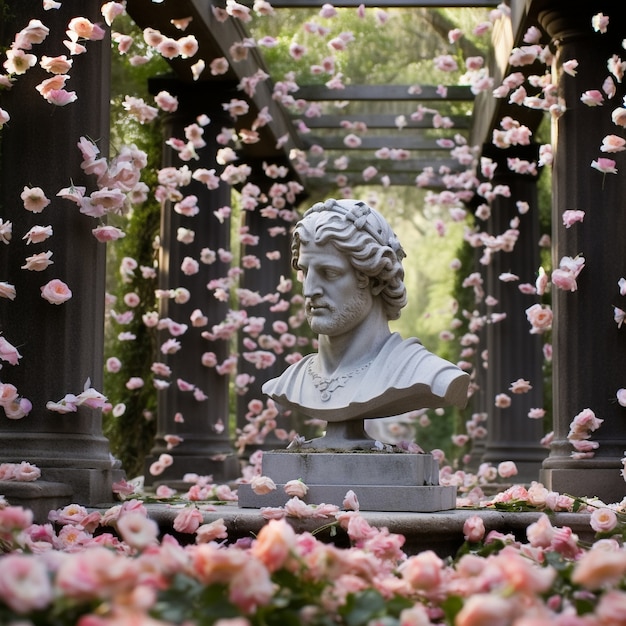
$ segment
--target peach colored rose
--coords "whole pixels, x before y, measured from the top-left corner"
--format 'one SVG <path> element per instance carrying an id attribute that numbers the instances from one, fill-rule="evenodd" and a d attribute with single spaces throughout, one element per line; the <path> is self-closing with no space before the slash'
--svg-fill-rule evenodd
<path id="1" fill-rule="evenodd" d="M 604 507 L 602 508 L 596 509 L 591 513 L 590 524 L 592 529 L 597 532 L 605 532 L 613 530 L 617 524 L 617 515 L 612 509 Z"/>
<path id="2" fill-rule="evenodd" d="M 400 565 L 399 571 L 403 579 L 407 581 L 413 588 L 426 591 L 431 591 L 438 587 L 442 580 L 444 562 L 431 550 L 427 550 L 409 558 Z"/>
<path id="3" fill-rule="evenodd" d="M 72 298 L 72 293 L 67 284 L 58 279 L 53 279 L 45 285 L 41 287 L 41 294 L 43 298 L 52 304 L 58 305 L 63 303 Z"/>
<path id="4" fill-rule="evenodd" d="M 156 544 L 159 533 L 159 529 L 157 523 L 153 520 L 138 512 L 130 512 L 122 515 L 117 521 L 117 529 L 121 535 L 123 540 L 130 546 L 138 550 L 142 550 L 152 544 Z"/>
<path id="5" fill-rule="evenodd" d="M 275 592 L 275 587 L 270 577 L 270 573 L 263 564 L 263 563 L 256 559 L 252 559 L 248 556 L 243 566 L 235 572 L 230 582 L 229 591 L 229 600 L 245 613 L 253 613 L 260 606 L 268 604 Z"/>
<path id="6" fill-rule="evenodd" d="M 475 543 L 481 541 L 485 534 L 485 528 L 484 523 L 481 517 L 476 515 L 474 515 L 465 520 L 463 527 L 463 533 L 466 541 Z"/>
<path id="7" fill-rule="evenodd" d="M 11 554 L 4 556 L 0 573 L 0 599 L 14 611 L 19 614 L 24 614 L 32 611 L 45 609 L 48 604 L 53 601 L 53 591 L 48 572 L 44 562 L 31 555 Z"/>
<path id="8" fill-rule="evenodd" d="M 547 548 L 551 545 L 555 531 L 547 515 L 545 514 L 541 514 L 537 521 L 529 525 L 526 531 L 527 537 L 531 546 Z"/>
<path id="9" fill-rule="evenodd" d="M 518 472 L 517 468 L 514 462 L 510 461 L 503 461 L 498 466 L 498 474 L 503 478 L 509 478 L 516 475 Z"/>
<path id="10" fill-rule="evenodd" d="M 526 316 L 532 327 L 530 332 L 533 334 L 540 334 L 550 329 L 552 324 L 553 316 L 552 310 L 547 306 L 543 306 L 539 304 L 536 304 L 526 309 Z"/>
<path id="11" fill-rule="evenodd" d="M 532 389 L 532 385 L 526 380 L 520 378 L 510 384 L 509 390 L 513 393 L 518 394 L 526 393 Z"/>
<path id="12" fill-rule="evenodd" d="M 302 480 L 298 479 L 299 480 L 290 480 L 284 485 L 284 489 L 285 493 L 291 497 L 295 497 L 304 498 L 304 497 L 308 491 L 308 487 Z"/>
<path id="13" fill-rule="evenodd" d="M 498 408 L 506 408 L 510 407 L 511 403 L 511 398 L 506 394 L 502 393 L 496 395 L 494 404 Z"/>
<path id="14" fill-rule="evenodd" d="M 195 533 L 203 520 L 202 513 L 194 505 L 181 510 L 176 517 L 173 524 L 174 530 L 184 533 Z"/>
<path id="15" fill-rule="evenodd" d="M 578 561 L 572 574 L 572 582 L 583 586 L 591 590 L 596 590 L 607 584 L 613 584 L 620 580 L 626 572 L 626 554 L 623 548 L 615 551 L 609 551 L 602 549 L 592 549 L 582 555 Z"/>
<path id="16" fill-rule="evenodd" d="M 222 517 L 210 523 L 201 525 L 196 531 L 196 543 L 207 543 L 216 539 L 227 539 L 227 530 Z"/>
<path id="17" fill-rule="evenodd" d="M 250 482 L 251 487 L 255 494 L 260 495 L 264 495 L 276 489 L 276 485 L 272 479 L 266 476 L 254 476 Z"/>
<path id="18" fill-rule="evenodd" d="M 295 532 L 289 523 L 282 519 L 280 520 L 270 520 L 260 531 L 251 549 L 251 553 L 263 563 L 271 573 L 282 567 L 295 547 L 296 540 L 296 536 Z"/>
<path id="19" fill-rule="evenodd" d="M 455 621 L 455 626 L 485 626 L 487 623 L 490 626 L 508 626 L 515 610 L 515 604 L 508 599 L 494 594 L 476 594 L 467 599 L 461 610 L 457 615 Z"/>

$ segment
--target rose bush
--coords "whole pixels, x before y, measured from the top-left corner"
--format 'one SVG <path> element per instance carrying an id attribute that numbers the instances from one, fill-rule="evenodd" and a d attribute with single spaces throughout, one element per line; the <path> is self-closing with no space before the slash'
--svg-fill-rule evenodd
<path id="1" fill-rule="evenodd" d="M 205 501 L 191 500 L 198 492 L 192 488 L 174 504 L 181 508 L 173 525 L 178 537 L 160 533 L 142 500 L 125 484 L 117 487 L 129 499 L 106 510 L 92 511 L 75 504 L 50 512 L 50 523 L 36 524 L 31 511 L 0 501 L 0 624 L 11 626 L 192 626 L 196 625 L 243 626 L 293 624 L 367 626 L 426 626 L 444 623 L 451 626 L 544 626 L 611 626 L 624 623 L 626 571 L 626 517 L 618 505 L 582 501 L 548 491 L 537 482 L 528 489 L 518 485 L 474 504 L 474 508 L 541 511 L 536 521 L 528 527 L 525 540 L 493 531 L 488 533 L 478 511 L 466 520 L 463 531 L 465 541 L 454 558 L 442 558 L 429 549 L 414 555 L 403 552 L 404 536 L 371 525 L 358 511 L 304 504 L 260 511 L 268 520 L 256 536 L 229 541 L 223 519 L 202 525 L 202 510 L 214 510 L 225 486 L 203 485 Z M 349 538 L 349 548 L 322 541 L 310 532 L 296 533 L 288 521 L 289 513 L 301 515 L 306 510 Z M 595 542 L 585 546 L 567 526 L 553 526 L 548 513 L 559 510 L 591 512 L 590 525 L 597 533 Z"/>

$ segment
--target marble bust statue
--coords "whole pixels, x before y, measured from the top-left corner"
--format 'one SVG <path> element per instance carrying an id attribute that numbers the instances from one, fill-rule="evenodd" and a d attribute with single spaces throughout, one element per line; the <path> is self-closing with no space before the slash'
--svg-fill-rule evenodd
<path id="1" fill-rule="evenodd" d="M 359 200 L 331 200 L 311 206 L 294 228 L 292 244 L 292 263 L 302 284 L 306 318 L 312 330 L 318 334 L 318 352 L 310 354 L 288 367 L 282 375 L 266 382 L 262 390 L 284 408 L 298 411 L 302 415 L 327 421 L 326 436 L 304 443 L 305 447 L 322 448 L 369 449 L 374 442 L 363 430 L 363 420 L 398 415 L 416 409 L 466 405 L 469 376 L 455 365 L 430 352 L 416 338 L 404 339 L 389 328 L 389 321 L 398 318 L 407 301 L 402 260 L 406 255 L 390 226 L 379 212 Z"/>

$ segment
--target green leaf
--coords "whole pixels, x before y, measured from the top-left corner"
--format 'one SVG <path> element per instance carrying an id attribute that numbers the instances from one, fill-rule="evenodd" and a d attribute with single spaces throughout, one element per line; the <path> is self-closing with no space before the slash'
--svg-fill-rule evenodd
<path id="1" fill-rule="evenodd" d="M 463 607 L 463 599 L 459 596 L 450 595 L 441 603 L 441 607 L 444 612 L 447 624 L 454 624 L 457 615 Z"/>
<path id="2" fill-rule="evenodd" d="M 373 589 L 369 589 L 355 594 L 349 594 L 345 605 L 339 611 L 344 617 L 347 626 L 358 626 L 367 624 L 372 619 L 379 616 L 384 615 L 385 605 L 385 601 L 379 592 Z"/>

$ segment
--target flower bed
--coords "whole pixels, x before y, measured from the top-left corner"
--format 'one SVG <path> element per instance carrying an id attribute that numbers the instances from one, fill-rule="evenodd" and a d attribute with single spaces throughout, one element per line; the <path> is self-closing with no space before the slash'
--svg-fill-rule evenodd
<path id="1" fill-rule="evenodd" d="M 460 626 L 614 625 L 626 623 L 626 550 L 622 547 L 623 531 L 618 507 L 586 503 L 552 494 L 536 483 L 529 490 L 517 485 L 480 506 L 508 511 L 541 510 L 527 529 L 525 541 L 493 530 L 487 534 L 480 514 L 470 514 L 463 527 L 464 543 L 454 558 L 443 559 L 430 549 L 409 556 L 404 550 L 405 537 L 371 525 L 359 511 L 308 505 L 309 513 L 327 521 L 326 529 L 342 528 L 351 541 L 346 549 L 318 539 L 313 532 L 295 532 L 287 517 L 297 515 L 303 506 L 260 512 L 270 518 L 257 535 L 230 541 L 222 518 L 203 524 L 202 508 L 219 509 L 215 503 L 180 501 L 171 534 L 162 534 L 143 501 L 133 497 L 105 511 L 90 511 L 76 504 L 50 512 L 49 523 L 35 524 L 30 510 L 4 503 L 0 509 L 0 539 L 4 553 L 0 558 L 0 624 L 14 626 L 210 625 L 229 626 L 301 624 L 389 625 L 420 626 L 439 623 Z M 598 533 L 595 541 L 584 545 L 569 527 L 552 525 L 548 506 L 567 504 L 570 510 L 591 511 L 591 527 Z"/>

